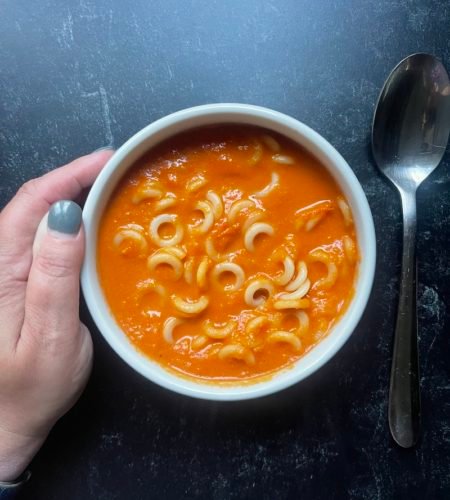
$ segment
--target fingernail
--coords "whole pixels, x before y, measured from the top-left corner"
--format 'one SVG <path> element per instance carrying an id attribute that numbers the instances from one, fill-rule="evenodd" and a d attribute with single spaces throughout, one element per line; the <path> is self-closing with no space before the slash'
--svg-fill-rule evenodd
<path id="1" fill-rule="evenodd" d="M 102 147 L 101 147 L 92 152 L 95 153 L 103 151 L 113 151 L 114 149 L 114 147 L 110 145 Z"/>
<path id="2" fill-rule="evenodd" d="M 49 210 L 48 219 L 48 229 L 57 233 L 60 233 L 68 235 L 73 235 L 77 234 L 80 228 L 82 219 L 82 211 L 79 205 L 72 201 L 66 200 L 62 200 L 53 204 Z"/>

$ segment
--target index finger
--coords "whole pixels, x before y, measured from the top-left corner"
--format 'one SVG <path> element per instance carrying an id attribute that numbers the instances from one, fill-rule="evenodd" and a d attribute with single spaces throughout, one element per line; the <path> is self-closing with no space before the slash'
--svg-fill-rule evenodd
<path id="1" fill-rule="evenodd" d="M 0 264 L 17 263 L 21 264 L 9 270 L 16 273 L 15 278 L 19 280 L 27 280 L 32 254 L 32 246 L 36 231 L 40 221 L 53 203 L 61 199 L 67 199 L 72 200 L 78 197 L 86 188 L 90 187 L 105 164 L 112 155 L 112 151 L 104 150 L 84 156 L 62 167 L 56 169 L 43 176 L 27 182 L 21 188 L 0 214 Z"/>

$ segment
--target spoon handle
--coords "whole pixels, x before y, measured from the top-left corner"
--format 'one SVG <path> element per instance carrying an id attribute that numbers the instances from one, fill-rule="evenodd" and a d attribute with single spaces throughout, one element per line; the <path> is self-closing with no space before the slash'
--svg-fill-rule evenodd
<path id="1" fill-rule="evenodd" d="M 394 439 L 401 447 L 408 448 L 414 446 L 418 439 L 420 427 L 420 391 L 417 338 L 417 310 L 416 303 L 417 299 L 416 288 L 417 267 L 416 262 L 416 196 L 414 191 L 410 192 L 400 189 L 403 214 L 403 250 L 399 299 L 394 341 L 394 347 L 391 372 L 389 402 L 389 424 L 391 433 Z"/>

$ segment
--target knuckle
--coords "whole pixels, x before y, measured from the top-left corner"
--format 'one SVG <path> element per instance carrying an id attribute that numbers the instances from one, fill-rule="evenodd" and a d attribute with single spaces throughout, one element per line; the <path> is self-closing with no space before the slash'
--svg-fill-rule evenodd
<path id="1" fill-rule="evenodd" d="M 53 344 L 52 337 L 53 326 L 48 315 L 36 308 L 32 308 L 28 307 L 25 318 L 24 327 L 26 334 L 25 338 L 31 341 L 34 346 L 38 346 L 46 348 Z"/>
<path id="2" fill-rule="evenodd" d="M 37 185 L 38 181 L 37 179 L 32 179 L 27 181 L 20 187 L 20 188 L 18 192 L 19 195 L 27 197 L 35 197 L 38 187 Z"/>
<path id="3" fill-rule="evenodd" d="M 38 347 L 40 351 L 58 354 L 71 340 L 71 336 L 66 334 L 69 329 L 73 328 L 72 322 L 63 323 L 48 313 L 46 309 L 28 307 L 26 313 L 24 325 L 26 333 L 26 338 L 32 342 L 33 346 Z"/>
<path id="4" fill-rule="evenodd" d="M 27 332 L 32 338 L 37 339 L 41 339 L 43 336 L 43 332 L 48 331 L 50 328 L 49 319 L 48 315 L 44 313 L 44 315 L 40 309 L 28 306 L 26 311 L 25 322 L 24 324 L 26 328 Z"/>
<path id="5" fill-rule="evenodd" d="M 60 253 L 52 253 L 46 252 L 38 255 L 35 264 L 38 270 L 45 275 L 52 278 L 62 278 L 69 277 L 74 275 L 74 264 L 71 256 Z"/>
<path id="6" fill-rule="evenodd" d="M 0 275 L 0 280 L 2 284 L 0 288 L 0 308 L 6 311 L 16 307 L 18 308 L 22 305 L 24 294 L 23 283 L 18 281 L 13 278 L 5 277 Z"/>

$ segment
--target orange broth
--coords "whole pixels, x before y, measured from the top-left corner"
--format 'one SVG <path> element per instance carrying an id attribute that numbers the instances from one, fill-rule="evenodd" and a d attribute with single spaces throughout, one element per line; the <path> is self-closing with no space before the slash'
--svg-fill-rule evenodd
<path id="1" fill-rule="evenodd" d="M 103 214 L 98 234 L 97 263 L 100 280 L 106 300 L 116 321 L 136 348 L 166 368 L 186 376 L 213 382 L 243 382 L 269 375 L 294 363 L 322 339 L 346 309 L 353 296 L 359 257 L 354 226 L 348 212 L 346 217 L 339 204 L 346 206 L 342 192 L 325 168 L 308 152 L 285 138 L 259 128 L 228 125 L 197 129 L 174 137 L 151 150 L 121 179 Z M 176 215 L 184 236 L 175 246 L 181 250 L 177 258 L 183 267 L 181 276 L 177 278 L 174 269 L 163 262 L 149 270 L 149 260 L 155 252 L 166 253 L 151 239 L 149 226 L 154 218 L 163 213 Z M 275 302 L 287 285 L 278 285 L 272 280 L 282 274 L 286 256 L 295 264 L 296 270 L 289 282 L 295 280 L 300 260 L 306 264 L 310 287 L 301 300 L 301 309 L 275 309 Z M 205 217 L 196 207 L 197 202 L 206 200 L 211 190 L 223 200 L 223 213 L 215 218 L 212 226 L 205 234 L 196 232 Z M 274 234 L 259 234 L 254 241 L 252 252 L 245 247 L 243 225 L 255 212 L 261 215 L 255 222 L 270 224 Z M 237 290 L 227 290 L 236 280 L 232 274 L 224 273 L 213 281 L 214 267 L 221 262 L 236 263 L 245 273 L 244 284 Z M 258 307 L 249 306 L 244 296 L 247 285 L 257 278 L 270 282 L 274 293 L 259 292 L 252 298 L 264 302 Z M 198 314 L 182 313 L 173 305 L 175 295 L 190 303 L 204 296 L 209 304 Z M 218 329 L 231 324 L 231 331 L 222 339 L 205 336 L 205 325 L 208 320 L 210 325 Z M 250 200 L 252 206 L 240 208 L 232 222 L 226 218 L 233 203 L 241 199 Z M 167 318 L 179 318 L 182 322 L 174 327 L 170 341 L 162 335 Z M 168 224 L 161 224 L 158 234 L 162 241 L 173 236 L 176 230 Z M 206 269 L 206 281 L 200 288 L 195 275 L 203 258 Z M 254 196 L 269 184 L 274 173 L 278 176 L 278 184 L 265 196 Z M 246 326 L 251 319 L 260 316 L 266 318 L 256 330 L 248 332 Z M 156 211 L 157 203 L 171 197 L 177 201 L 169 208 Z M 205 249 L 208 236 L 220 256 L 212 259 Z M 237 355 L 225 356 L 223 349 L 226 345 L 237 346 Z M 137 200 L 136 193 L 142 193 L 143 187 L 149 187 L 152 197 Z M 129 238 L 127 229 L 118 240 L 117 235 L 125 227 L 136 231 L 142 236 Z M 272 342 L 274 331 L 294 334 L 299 341 L 288 335 Z M 337 278 L 321 286 L 317 282 L 335 271 Z M 310 325 L 300 327 L 296 313 L 300 312 Z M 317 252 L 326 257 L 327 262 L 313 259 Z M 191 278 L 186 270 L 188 260 L 193 263 Z M 278 163 L 276 154 L 289 163 Z"/>

